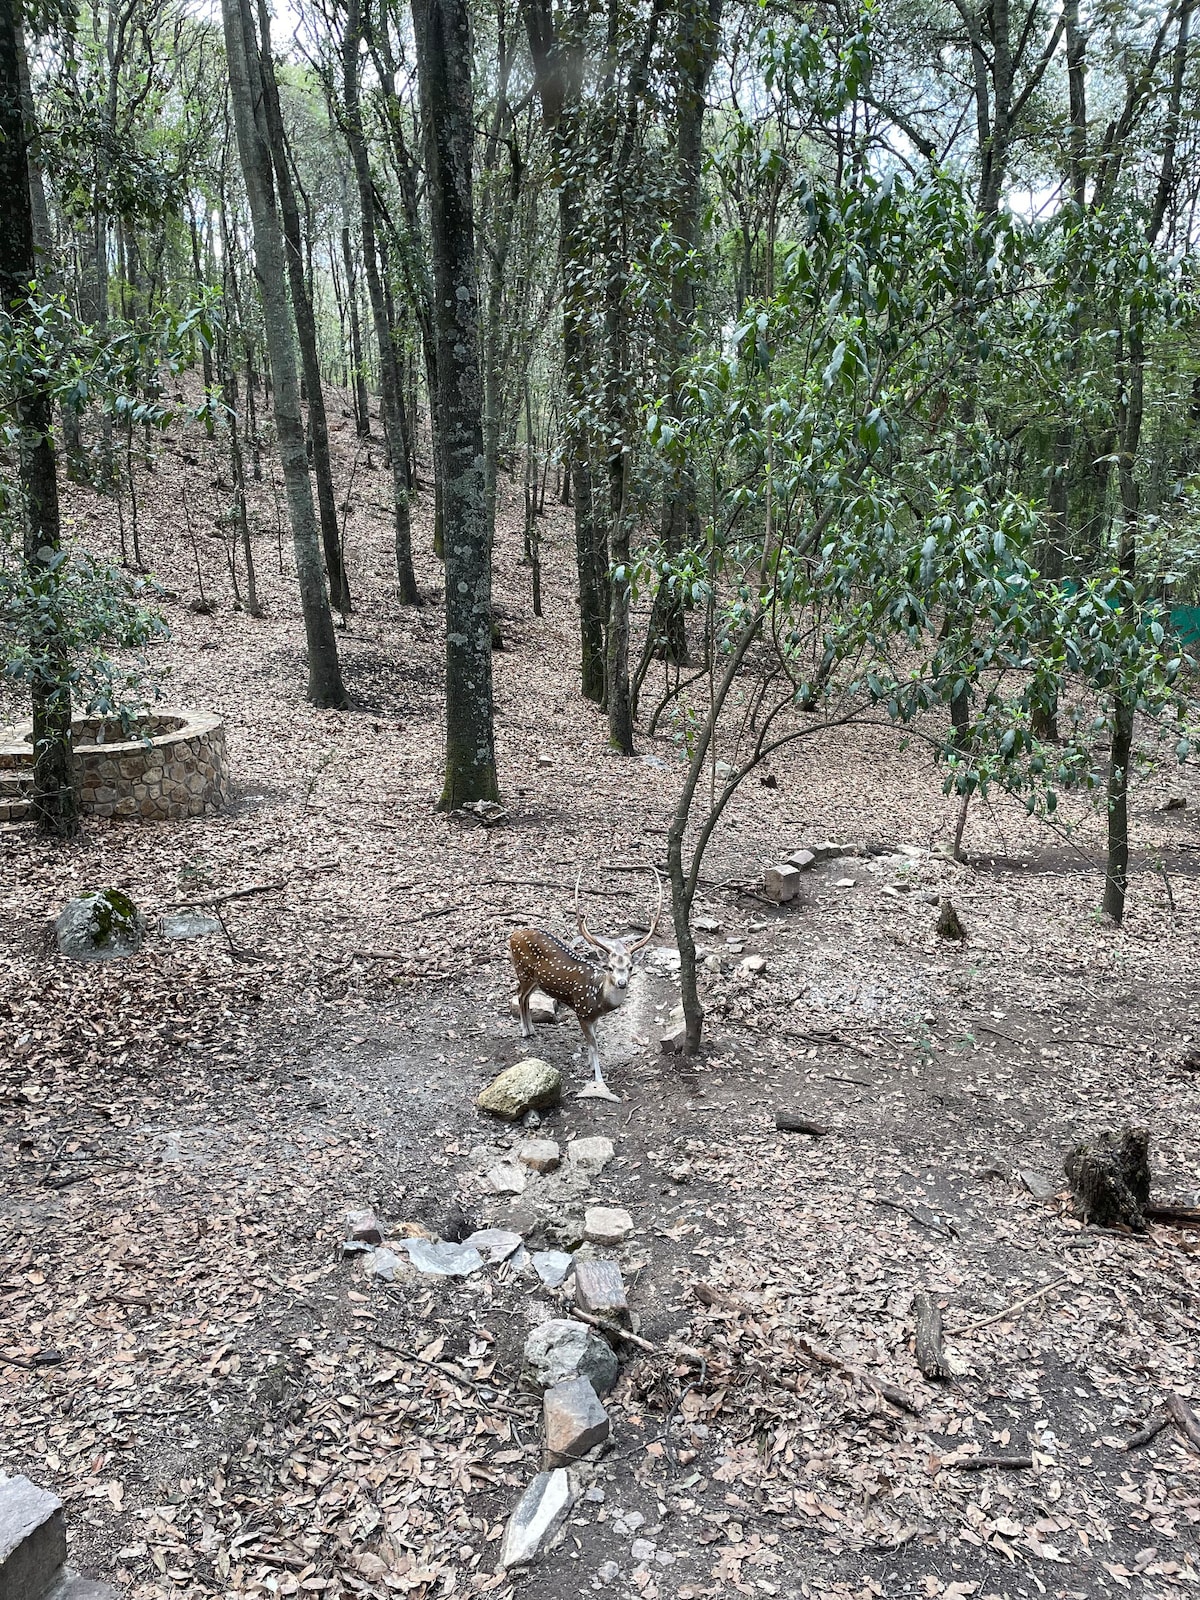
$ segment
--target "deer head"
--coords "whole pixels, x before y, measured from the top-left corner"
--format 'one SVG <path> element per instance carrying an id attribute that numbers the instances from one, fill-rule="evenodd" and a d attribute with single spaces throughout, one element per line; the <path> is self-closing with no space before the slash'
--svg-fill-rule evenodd
<path id="1" fill-rule="evenodd" d="M 605 965 L 606 988 L 609 984 L 617 992 L 614 996 L 618 1004 L 623 1000 L 634 964 L 633 957 L 647 945 L 654 936 L 662 907 L 663 895 L 661 878 L 656 868 L 650 867 L 656 881 L 658 893 L 656 909 L 647 934 L 635 940 L 613 939 L 595 935 L 589 930 L 584 913 L 579 902 L 579 894 L 582 868 L 577 876 L 575 902 L 578 931 L 587 942 L 606 956 Z"/>

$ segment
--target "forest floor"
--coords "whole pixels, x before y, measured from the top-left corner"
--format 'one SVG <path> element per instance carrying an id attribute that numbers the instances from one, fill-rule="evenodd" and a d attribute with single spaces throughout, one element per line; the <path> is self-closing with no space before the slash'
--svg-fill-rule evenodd
<path id="1" fill-rule="evenodd" d="M 400 610 L 390 575 L 386 477 L 344 427 L 336 436 L 356 611 L 339 639 L 353 710 L 315 713 L 305 702 L 299 612 L 269 488 L 258 494 L 261 619 L 234 608 L 214 515 L 227 498 L 206 444 L 169 438 L 139 482 L 144 550 L 169 589 L 166 702 L 221 712 L 239 797 L 223 816 L 168 825 L 89 821 L 78 844 L 56 850 L 22 827 L 0 831 L 0 1471 L 27 1473 L 66 1500 L 74 1564 L 141 1599 L 158 1596 L 609 1593 L 615 1597 L 1177 1595 L 1200 1583 L 1200 1457 L 1173 1426 L 1131 1452 L 1122 1444 L 1174 1392 L 1200 1406 L 1200 1238 L 1157 1223 L 1144 1238 L 1084 1227 L 1071 1216 L 1061 1160 L 1078 1138 L 1131 1124 L 1150 1128 L 1157 1195 L 1183 1205 L 1200 1199 L 1200 787 L 1195 766 L 1150 777 L 1137 789 L 1131 910 L 1121 932 L 1100 922 L 1099 821 L 1081 811 L 1069 845 L 999 803 L 971 811 L 965 865 L 945 859 L 956 813 L 931 766 L 882 728 L 814 738 L 741 791 L 712 843 L 698 912 L 722 970 L 708 973 L 706 1049 L 692 1062 L 659 1051 L 675 995 L 668 956 L 650 960 L 625 1011 L 599 1026 L 607 1077 L 622 1103 L 564 1098 L 541 1135 L 607 1134 L 617 1154 L 588 1193 L 631 1211 L 637 1231 L 618 1253 L 642 1338 L 608 1402 L 614 1430 L 556 1550 L 515 1581 L 495 1567 L 506 1514 L 539 1466 L 539 1400 L 518 1386 L 525 1335 L 556 1308 L 555 1295 L 503 1265 L 463 1280 L 373 1280 L 340 1252 L 347 1210 L 372 1205 L 392 1229 L 530 1221 L 530 1202 L 489 1193 L 480 1172 L 515 1136 L 474 1111 L 474 1096 L 499 1068 L 528 1054 L 508 1013 L 507 932 L 528 920 L 568 934 L 578 866 L 594 924 L 611 932 L 652 909 L 650 880 L 615 867 L 660 860 L 680 767 L 669 729 L 626 761 L 608 750 L 602 716 L 576 697 L 570 538 L 560 510 L 543 522 L 545 618 L 532 617 L 513 499 L 499 521 L 496 576 L 506 647 L 495 657 L 498 755 L 508 823 L 487 831 L 435 814 L 441 759 L 441 609 Z M 254 888 L 219 905 L 227 934 L 180 944 L 153 939 L 130 961 L 79 968 L 49 951 L 47 923 L 74 891 L 122 886 L 149 914 Z M 753 893 L 764 867 L 817 838 L 862 851 L 813 869 L 799 904 L 773 910 Z M 943 1305 L 955 1381 L 923 1381 L 912 1353 L 912 1296 L 924 1287 Z M 570 1019 L 540 1030 L 534 1048 L 582 1086 L 578 1031 Z M 95 545 L 115 539 L 114 504 L 76 489 L 69 510 Z M 416 525 L 420 576 L 432 603 L 439 583 L 424 500 Z M 825 1350 L 910 1398 L 912 1413 L 810 1353 Z M 935 934 L 937 896 L 950 893 L 969 934 L 962 948 Z M 780 1106 L 831 1125 L 820 1140 L 775 1131 Z M 199 616 L 185 502 L 215 614 Z M 977 1452 L 1030 1457 L 1024 1470 L 963 1468 Z M 668 1353 L 681 1343 L 703 1353 L 701 1368 Z"/>

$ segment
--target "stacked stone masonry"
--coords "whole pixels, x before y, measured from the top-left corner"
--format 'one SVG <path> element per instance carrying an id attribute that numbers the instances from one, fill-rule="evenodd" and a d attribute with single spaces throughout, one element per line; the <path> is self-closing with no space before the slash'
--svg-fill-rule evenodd
<path id="1" fill-rule="evenodd" d="M 231 797 L 224 727 L 215 714 L 172 710 L 146 717 L 132 738 L 124 738 L 119 725 L 81 718 L 74 724 L 74 769 L 82 810 L 95 816 L 169 820 L 212 814 L 224 807 Z M 32 724 L 0 730 L 0 772 L 29 773 L 32 763 Z"/>

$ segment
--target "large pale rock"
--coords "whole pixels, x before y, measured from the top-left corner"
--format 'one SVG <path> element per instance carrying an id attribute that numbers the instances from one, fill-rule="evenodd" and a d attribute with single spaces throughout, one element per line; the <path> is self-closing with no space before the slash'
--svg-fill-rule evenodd
<path id="1" fill-rule="evenodd" d="M 578 1491 L 574 1475 L 560 1468 L 553 1471 L 543 1471 L 535 1477 L 512 1512 L 506 1527 L 499 1560 L 500 1567 L 504 1569 L 528 1565 L 557 1543 Z"/>
<path id="2" fill-rule="evenodd" d="M 486 1228 L 472 1233 L 462 1242 L 466 1247 L 475 1249 L 481 1254 L 487 1264 L 494 1265 L 506 1260 L 522 1247 L 523 1241 L 521 1234 L 511 1230 L 496 1228 Z"/>
<path id="3" fill-rule="evenodd" d="M 533 1171 L 543 1174 L 554 1170 L 560 1165 L 561 1157 L 560 1148 L 555 1141 L 547 1139 L 531 1139 L 524 1142 L 517 1148 L 516 1155 L 519 1162 Z"/>
<path id="4" fill-rule="evenodd" d="M 548 1024 L 556 1022 L 558 1017 L 558 1005 L 556 1001 L 539 990 L 535 990 L 530 997 L 529 1004 L 530 1021 L 534 1024 Z M 514 995 L 510 1001 L 510 1016 L 515 1019 L 519 1019 L 520 1011 L 518 996 Z"/>
<path id="5" fill-rule="evenodd" d="M 777 903 L 783 903 L 795 899 L 799 891 L 800 871 L 793 865 L 782 864 L 769 868 L 764 875 L 764 892 L 767 898 Z"/>
<path id="6" fill-rule="evenodd" d="M 5 1600 L 33 1600 L 44 1593 L 60 1574 L 66 1555 L 66 1530 L 63 1503 L 56 1495 L 39 1487 L 22 1475 L 0 1482 L 0 1595 Z"/>
<path id="7" fill-rule="evenodd" d="M 413 1267 L 425 1275 L 447 1277 L 466 1277 L 483 1268 L 484 1258 L 477 1249 L 470 1245 L 414 1238 L 400 1241 L 400 1248 L 406 1252 Z"/>
<path id="8" fill-rule="evenodd" d="M 507 1121 L 516 1121 L 529 1110 L 557 1104 L 561 1098 L 562 1082 L 558 1069 L 538 1058 L 528 1058 L 503 1071 L 479 1095 L 476 1102 L 479 1109 Z"/>
<path id="9" fill-rule="evenodd" d="M 598 1136 L 575 1139 L 567 1144 L 567 1158 L 572 1170 L 582 1175 L 596 1175 L 614 1158 L 614 1146 L 612 1141 L 605 1137 Z"/>
<path id="10" fill-rule="evenodd" d="M 128 957 L 140 949 L 146 930 L 146 918 L 124 891 L 108 888 L 69 901 L 55 921 L 54 928 L 58 950 L 64 955 L 80 961 L 101 961 Z"/>
<path id="11" fill-rule="evenodd" d="M 503 1161 L 492 1166 L 485 1175 L 485 1182 L 492 1191 L 498 1194 L 518 1195 L 524 1192 L 528 1179 L 527 1168 L 510 1161 Z"/>
<path id="12" fill-rule="evenodd" d="M 577 1377 L 586 1379 L 598 1395 L 607 1394 L 615 1384 L 619 1370 L 617 1358 L 608 1344 L 584 1324 L 573 1320 L 555 1318 L 535 1328 L 527 1339 L 524 1351 L 527 1375 L 543 1391 Z"/>
<path id="13" fill-rule="evenodd" d="M 547 1390 L 543 1398 L 544 1457 L 547 1467 L 559 1467 L 578 1460 L 608 1439 L 611 1429 L 609 1417 L 591 1384 L 585 1378 L 574 1378 Z"/>
<path id="14" fill-rule="evenodd" d="M 580 1311 L 625 1326 L 630 1326 L 630 1310 L 620 1270 L 616 1262 L 606 1259 L 581 1260 L 576 1258 L 574 1301 Z"/>
<path id="15" fill-rule="evenodd" d="M 614 1246 L 622 1243 L 634 1232 L 634 1223 L 629 1211 L 616 1207 L 594 1206 L 586 1208 L 584 1219 L 584 1235 L 586 1241 L 604 1246 Z"/>

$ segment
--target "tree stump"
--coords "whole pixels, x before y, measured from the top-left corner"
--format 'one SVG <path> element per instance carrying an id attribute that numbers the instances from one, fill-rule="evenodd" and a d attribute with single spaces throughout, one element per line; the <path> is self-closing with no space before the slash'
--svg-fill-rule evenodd
<path id="1" fill-rule="evenodd" d="M 937 927 L 937 934 L 944 939 L 961 942 L 966 942 L 966 934 L 952 901 L 947 897 L 941 897 Z"/>
<path id="2" fill-rule="evenodd" d="M 1137 1233 L 1147 1231 L 1144 1210 L 1149 1200 L 1151 1177 L 1148 1155 L 1149 1134 L 1147 1129 L 1128 1129 L 1122 1134 L 1106 1132 L 1075 1147 L 1065 1159 L 1064 1168 L 1070 1182 L 1076 1213 L 1083 1221 L 1106 1227 L 1124 1224 Z"/>
<path id="3" fill-rule="evenodd" d="M 949 1381 L 953 1375 L 945 1356 L 942 1340 L 942 1322 L 940 1310 L 929 1293 L 923 1289 L 914 1296 L 914 1310 L 916 1322 L 916 1355 L 919 1368 L 926 1378 L 935 1381 Z"/>

